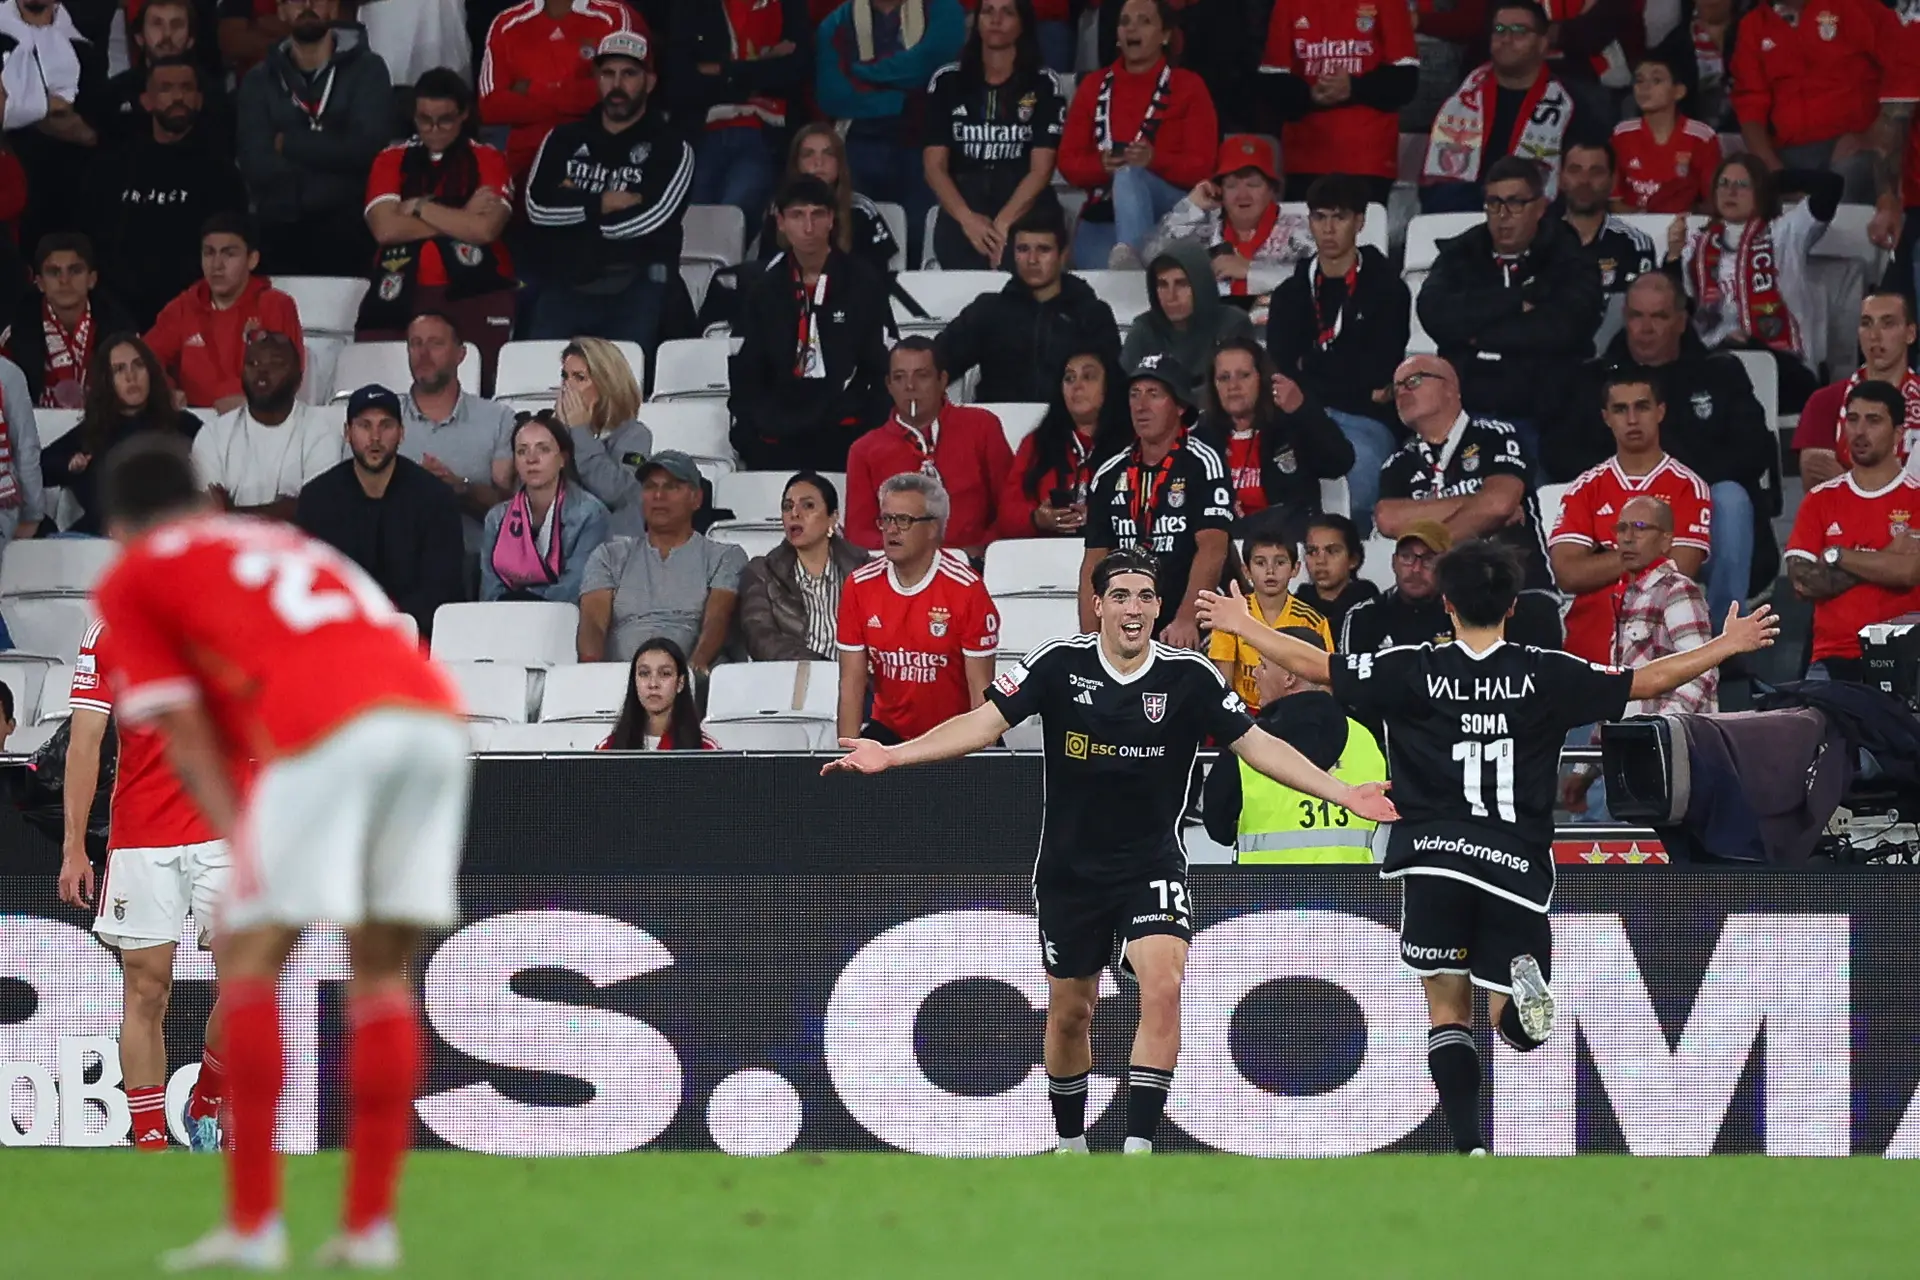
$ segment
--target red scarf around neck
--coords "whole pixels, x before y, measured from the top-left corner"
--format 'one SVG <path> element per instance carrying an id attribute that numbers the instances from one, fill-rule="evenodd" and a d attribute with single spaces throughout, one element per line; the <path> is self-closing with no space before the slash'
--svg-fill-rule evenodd
<path id="1" fill-rule="evenodd" d="M 1720 279 L 1725 223 L 1716 218 L 1702 230 L 1703 242 L 1693 261 L 1694 295 L 1703 307 L 1736 305 L 1740 330 L 1770 348 L 1796 354 L 1801 348 L 1798 322 L 1789 310 L 1780 289 L 1781 265 L 1774 243 L 1771 219 L 1753 218 L 1744 227 L 1734 252 L 1738 255 L 1735 282 L 1737 297 L 1730 299 L 1723 296 Z"/>
<path id="2" fill-rule="evenodd" d="M 91 360 L 94 337 L 93 317 L 90 303 L 71 333 L 60 324 L 50 303 L 43 301 L 42 320 L 46 351 L 44 387 L 37 407 L 59 409 L 78 409 L 83 405 L 88 369 Z"/>
<path id="3" fill-rule="evenodd" d="M 1221 226 L 1221 239 L 1241 258 L 1250 263 L 1271 236 L 1280 213 L 1279 203 L 1275 201 L 1270 203 L 1250 233 L 1244 238 L 1237 233 L 1223 211 Z M 1234 296 L 1246 296 L 1248 292 L 1247 280 L 1244 276 L 1230 282 L 1230 294 Z"/>

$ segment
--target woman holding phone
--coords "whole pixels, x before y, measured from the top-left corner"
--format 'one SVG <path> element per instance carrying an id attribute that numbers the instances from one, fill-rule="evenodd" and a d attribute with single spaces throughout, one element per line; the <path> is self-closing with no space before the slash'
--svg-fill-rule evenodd
<path id="1" fill-rule="evenodd" d="M 997 533 L 1002 539 L 1082 535 L 1086 518 L 1086 497 L 1092 474 L 1105 460 L 1127 448 L 1132 436 L 1125 395 L 1115 391 L 1126 386 L 1120 371 L 1096 351 L 1075 352 L 1066 360 L 1057 389 L 1039 426 L 1020 443 L 997 507 Z"/>

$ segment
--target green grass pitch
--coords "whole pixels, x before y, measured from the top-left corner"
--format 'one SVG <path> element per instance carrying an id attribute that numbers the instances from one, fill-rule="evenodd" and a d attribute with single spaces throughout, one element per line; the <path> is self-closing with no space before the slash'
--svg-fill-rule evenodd
<path id="1" fill-rule="evenodd" d="M 1442 1280 L 1447 1277 L 1613 1278 L 1910 1277 L 1920 1273 L 1920 1214 L 1914 1210 L 1915 1169 L 1901 1161 L 1740 1158 L 1669 1160 L 1593 1157 L 1559 1160 L 1384 1156 L 1332 1161 L 1260 1161 L 1214 1156 L 943 1161 L 907 1156 L 802 1154 L 762 1160 L 679 1153 L 531 1162 L 436 1152 L 411 1159 L 400 1216 L 412 1277 L 761 1277 L 988 1277 L 1164 1277 L 1186 1280 L 1286 1277 Z M 200 1234 L 219 1211 L 220 1162 L 182 1153 L 0 1151 L 0 1277 L 50 1280 L 153 1275 L 156 1254 Z M 296 1274 L 333 1223 L 342 1161 L 329 1154 L 290 1160 L 287 1189 Z"/>

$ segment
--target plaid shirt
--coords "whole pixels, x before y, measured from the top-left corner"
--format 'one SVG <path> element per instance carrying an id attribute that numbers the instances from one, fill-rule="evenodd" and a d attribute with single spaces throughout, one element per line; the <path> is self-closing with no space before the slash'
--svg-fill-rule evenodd
<path id="1" fill-rule="evenodd" d="M 1671 559 L 1664 559 L 1616 588 L 1613 664 L 1627 668 L 1703 645 L 1712 640 L 1711 622 L 1701 587 L 1680 571 Z M 1626 715 L 1717 712 L 1718 671 L 1713 669 L 1662 697 L 1628 702 Z"/>

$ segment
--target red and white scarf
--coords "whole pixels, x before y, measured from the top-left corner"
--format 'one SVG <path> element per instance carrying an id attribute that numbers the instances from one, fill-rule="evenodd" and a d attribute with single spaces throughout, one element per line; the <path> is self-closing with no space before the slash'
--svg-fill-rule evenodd
<path id="1" fill-rule="evenodd" d="M 1244 262 L 1251 263 L 1271 236 L 1279 219 L 1280 209 L 1278 201 L 1269 204 L 1254 227 L 1244 238 L 1239 235 L 1223 212 L 1220 227 L 1221 241 L 1235 252 Z M 1247 296 L 1248 283 L 1245 275 L 1230 281 L 1228 291 L 1231 296 Z"/>
<path id="2" fill-rule="evenodd" d="M 1716 43 L 1703 22 L 1696 18 L 1690 22 L 1690 36 L 1697 67 L 1699 84 L 1703 92 L 1716 88 L 1724 82 L 1726 76 L 1725 57 L 1720 45 Z"/>
<path id="3" fill-rule="evenodd" d="M 45 382 L 37 407 L 56 409 L 77 409 L 83 406 L 87 375 L 93 349 L 94 328 L 90 303 L 70 334 L 59 321 L 50 304 L 43 301 L 42 322 L 46 350 Z"/>
<path id="4" fill-rule="evenodd" d="M 1700 313 L 1713 314 L 1731 305 L 1737 308 L 1739 330 L 1770 348 L 1794 354 L 1802 350 L 1799 324 L 1789 309 L 1780 288 L 1781 271 L 1772 233 L 1772 220 L 1756 218 L 1745 224 L 1734 252 L 1737 256 L 1734 299 L 1724 296 L 1720 280 L 1726 225 L 1717 218 L 1696 234 L 1702 238 L 1692 259 L 1690 284 Z"/>
<path id="5" fill-rule="evenodd" d="M 1112 64 L 1101 73 L 1100 87 L 1096 95 L 1094 128 L 1097 148 L 1102 155 L 1111 154 L 1115 148 L 1129 145 L 1133 142 L 1152 143 L 1162 122 L 1162 116 L 1171 98 L 1172 65 L 1163 58 L 1154 87 L 1134 138 L 1124 143 L 1115 138 L 1112 116 L 1112 102 L 1116 80 L 1122 69 L 1119 63 Z M 1106 199 L 1108 189 L 1103 186 L 1090 193 L 1090 200 L 1097 201 Z"/>
<path id="6" fill-rule="evenodd" d="M 0 391 L 0 508 L 15 508 L 21 506 L 22 498 L 15 472 L 15 464 L 11 441 L 11 428 L 3 391 Z"/>
<path id="7" fill-rule="evenodd" d="M 1491 64 L 1484 64 L 1471 72 L 1436 117 L 1420 179 L 1423 185 L 1445 182 L 1478 182 L 1482 169 L 1482 159 L 1489 142 L 1495 85 Z M 1513 138 L 1498 141 L 1503 154 L 1516 155 L 1540 163 L 1546 178 L 1546 198 L 1555 198 L 1565 136 L 1574 110 L 1567 88 L 1543 69 L 1521 105 Z"/>

